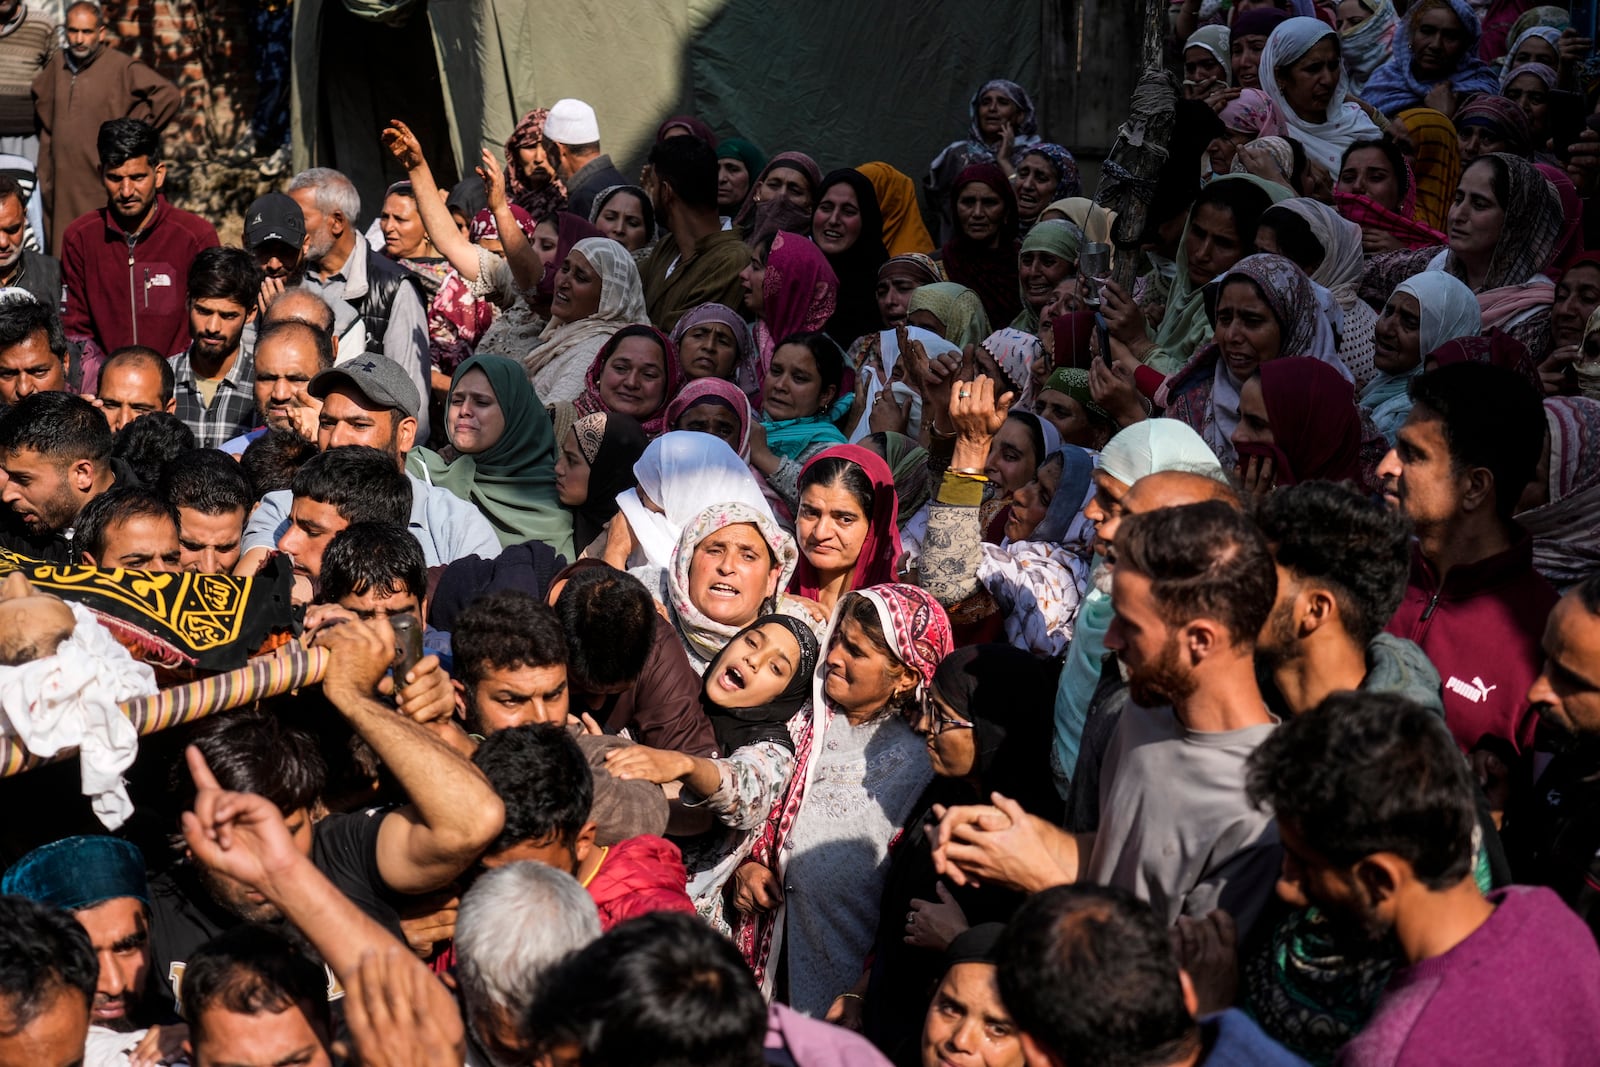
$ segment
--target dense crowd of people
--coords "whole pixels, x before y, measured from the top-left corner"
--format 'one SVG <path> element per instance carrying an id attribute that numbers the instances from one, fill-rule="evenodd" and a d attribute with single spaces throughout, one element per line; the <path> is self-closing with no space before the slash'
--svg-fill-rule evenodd
<path id="1" fill-rule="evenodd" d="M 373 132 L 404 176 L 372 205 L 336 170 L 306 169 L 248 207 L 241 248 L 165 198 L 160 129 L 178 107 L 174 87 L 107 45 L 104 12 L 80 0 L 57 31 L 15 0 L 1 0 L 0 215 L 0 737 L 13 752 L 77 757 L 0 780 L 0 1065 L 716 1066 L 1592 1063 L 1600 1033 L 1600 252 L 1588 253 L 1600 167 L 1599 68 L 1564 10 L 1509 0 L 1180 1 L 1169 13 L 1182 87 L 1167 162 L 1132 182 L 1146 199 L 1142 232 L 1085 195 L 1072 151 L 1047 139 L 1026 88 L 1000 77 L 973 93 L 968 126 L 929 163 L 822 167 L 804 145 L 776 152 L 683 115 L 662 122 L 635 185 L 607 152 L 596 109 L 573 96 L 529 112 L 465 182 L 443 190 L 404 120 Z M 124 710 L 294 651 L 317 672 L 284 693 L 230 680 L 228 708 L 138 735 Z"/>

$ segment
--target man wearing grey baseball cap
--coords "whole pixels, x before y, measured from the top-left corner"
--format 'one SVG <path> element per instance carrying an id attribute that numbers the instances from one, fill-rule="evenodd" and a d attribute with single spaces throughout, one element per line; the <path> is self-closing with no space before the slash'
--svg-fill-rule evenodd
<path id="1" fill-rule="evenodd" d="M 309 383 L 308 394 L 322 401 L 317 442 L 321 450 L 352 445 L 371 446 L 389 454 L 403 471 L 407 453 L 415 446 L 421 398 L 408 373 L 388 357 L 368 352 L 321 372 Z M 502 550 L 492 527 L 475 506 L 449 491 L 408 475 L 413 486 L 409 529 L 421 546 L 428 567 L 442 566 L 469 555 L 494 559 Z M 275 546 L 289 522 L 292 495 L 287 489 L 266 494 L 248 521 L 243 542 L 244 554 L 234 573 L 253 574 L 265 554 Z"/>

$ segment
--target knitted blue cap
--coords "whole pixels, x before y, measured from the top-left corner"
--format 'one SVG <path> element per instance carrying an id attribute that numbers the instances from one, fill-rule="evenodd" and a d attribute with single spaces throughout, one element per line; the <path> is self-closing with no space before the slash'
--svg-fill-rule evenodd
<path id="1" fill-rule="evenodd" d="M 0 893 L 24 897 L 71 911 L 85 909 L 115 898 L 131 897 L 149 905 L 149 892 L 143 855 L 135 845 L 118 838 L 102 835 L 86 835 L 62 839 L 28 853 L 0 877 Z"/>

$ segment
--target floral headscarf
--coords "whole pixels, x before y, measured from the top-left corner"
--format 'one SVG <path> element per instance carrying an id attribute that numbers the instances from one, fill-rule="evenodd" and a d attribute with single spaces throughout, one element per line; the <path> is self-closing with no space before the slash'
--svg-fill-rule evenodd
<path id="1" fill-rule="evenodd" d="M 469 223 L 469 238 L 474 244 L 486 239 L 493 240 L 500 240 L 497 220 L 492 210 L 485 208 L 475 214 Z M 518 205 L 512 204 L 507 206 L 519 228 L 528 239 L 532 240 L 537 221 L 531 214 Z"/>
<path id="2" fill-rule="evenodd" d="M 1340 31 L 1342 61 L 1349 78 L 1349 86 L 1351 94 L 1360 95 L 1374 71 L 1391 57 L 1392 40 L 1396 31 L 1398 19 L 1391 0 L 1376 0 L 1376 7 L 1372 6 L 1374 0 L 1361 0 L 1363 6 L 1373 13 L 1359 24 Z"/>
<path id="3" fill-rule="evenodd" d="M 1227 130 L 1259 136 L 1265 128 L 1271 113 L 1271 101 L 1261 89 L 1246 88 L 1240 90 L 1239 96 L 1227 104 L 1220 113 L 1220 117 Z"/>
<path id="4" fill-rule="evenodd" d="M 1031 412 L 1035 396 L 1034 366 L 1043 356 L 1042 343 L 1037 336 L 1022 329 L 1006 328 L 993 333 L 983 340 L 982 346 L 996 361 L 1017 392 L 1013 407 Z"/>
<path id="5" fill-rule="evenodd" d="M 637 420 L 619 413 L 597 412 L 576 420 L 571 429 L 582 457 L 589 466 L 588 495 L 585 502 L 572 508 L 575 547 L 581 551 L 597 538 L 605 525 L 618 511 L 617 496 L 632 489 L 638 481 L 633 468 L 645 451 L 648 441 Z"/>
<path id="6" fill-rule="evenodd" d="M 652 326 L 640 324 L 626 326 L 614 333 L 602 348 L 587 371 L 585 393 L 574 401 L 576 412 L 581 416 L 601 411 L 609 411 L 600 393 L 600 378 L 606 363 L 625 339 L 632 337 L 647 337 L 655 341 L 661 349 L 664 366 L 664 389 L 662 403 L 648 418 L 640 419 L 640 425 L 648 437 L 654 438 L 670 429 L 667 413 L 668 406 L 679 390 L 683 381 L 682 371 L 674 346 L 667 336 Z"/>
<path id="7" fill-rule="evenodd" d="M 783 338 L 798 332 L 813 332 L 822 329 L 838 305 L 838 278 L 821 250 L 807 238 L 792 233 L 779 233 L 774 239 L 768 256 L 763 283 L 763 310 L 754 330 L 758 352 L 755 370 L 756 384 L 764 382 L 777 344 Z"/>
<path id="8" fill-rule="evenodd" d="M 505 144 L 507 196 L 537 220 L 542 220 L 555 212 L 564 210 L 568 201 L 568 192 L 559 175 L 555 174 L 548 183 L 537 189 L 529 187 L 522 176 L 522 164 L 518 154 L 519 149 L 535 147 L 544 142 L 544 128 L 549 109 L 535 108 L 524 115 Z"/>
<path id="9" fill-rule="evenodd" d="M 725 527 L 742 524 L 754 525 L 771 551 L 780 571 L 775 594 L 763 602 L 762 614 L 775 609 L 794 571 L 799 555 L 794 540 L 780 529 L 769 513 L 738 502 L 712 504 L 699 512 L 684 528 L 663 579 L 663 593 L 673 624 L 697 673 L 701 673 L 743 627 L 719 623 L 704 614 L 692 601 L 690 595 L 690 574 L 695 549 L 705 539 Z"/>
<path id="10" fill-rule="evenodd" d="M 991 90 L 999 90 L 1019 108 L 1020 115 L 1015 128 L 1014 144 L 1020 149 L 1025 146 L 1030 149 L 1037 143 L 1037 124 L 1034 105 L 1027 90 L 1018 83 L 1005 79 L 993 79 L 984 83 L 973 96 L 970 103 L 969 135 L 980 144 L 985 142 L 979 117 L 979 110 L 982 97 Z"/>
<path id="11" fill-rule="evenodd" d="M 918 716 L 926 704 L 929 689 L 940 662 L 953 651 L 953 634 L 949 619 L 943 607 L 926 591 L 919 587 L 897 583 L 884 583 L 852 593 L 871 602 L 876 612 L 891 654 L 905 667 L 916 674 L 918 682 L 910 697 L 906 711 L 908 717 Z M 841 597 L 824 639 L 815 682 L 814 701 L 825 707 L 826 656 L 844 613 L 849 607 L 851 597 Z"/>
<path id="12" fill-rule="evenodd" d="M 1211 56 L 1223 69 L 1223 85 L 1232 85 L 1230 38 L 1229 28 L 1224 25 L 1208 25 L 1198 28 L 1184 43 L 1182 52 L 1186 53 L 1191 48 L 1200 48 Z"/>
<path id="13" fill-rule="evenodd" d="M 1028 147 L 1026 154 L 1039 154 L 1048 160 L 1056 172 L 1058 183 L 1054 199 L 1062 199 L 1081 195 L 1082 187 L 1078 167 L 1071 152 L 1064 147 L 1053 143 L 1041 142 Z"/>

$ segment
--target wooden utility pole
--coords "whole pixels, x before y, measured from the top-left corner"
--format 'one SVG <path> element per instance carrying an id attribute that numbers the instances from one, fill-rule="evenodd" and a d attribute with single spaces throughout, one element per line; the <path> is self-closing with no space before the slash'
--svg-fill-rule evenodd
<path id="1" fill-rule="evenodd" d="M 1145 0 L 1141 51 L 1144 69 L 1129 104 L 1129 113 L 1103 166 L 1095 197 L 1096 203 L 1118 213 L 1111 237 L 1114 248 L 1111 278 L 1129 293 L 1139 272 L 1140 255 L 1139 240 L 1144 230 L 1157 177 L 1169 154 L 1168 148 L 1175 122 L 1178 80 L 1165 64 L 1167 4 L 1162 0 Z"/>

